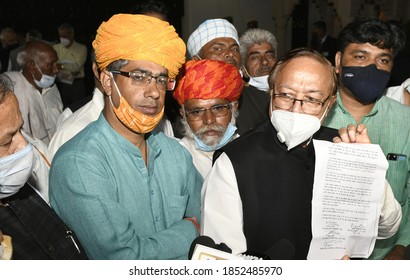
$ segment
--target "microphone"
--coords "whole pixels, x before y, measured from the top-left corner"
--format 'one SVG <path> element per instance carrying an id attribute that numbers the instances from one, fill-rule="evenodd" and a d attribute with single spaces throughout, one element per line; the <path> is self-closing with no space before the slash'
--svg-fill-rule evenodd
<path id="1" fill-rule="evenodd" d="M 191 259 L 197 245 L 202 245 L 207 247 L 214 248 L 216 247 L 216 245 L 213 239 L 207 236 L 197 236 L 199 237 L 195 238 L 191 244 L 189 251 L 188 258 L 189 259 Z"/>
<path id="2" fill-rule="evenodd" d="M 410 246 L 409 244 L 406 248 L 404 256 L 404 260 L 410 260 Z"/>
<path id="3" fill-rule="evenodd" d="M 207 259 L 215 259 L 236 260 L 240 259 L 253 260 L 290 260 L 294 256 L 295 250 L 294 246 L 289 240 L 285 239 L 281 239 L 273 244 L 262 256 L 255 255 L 249 252 L 242 254 L 236 255 L 232 255 L 232 250 L 224 243 L 216 244 L 214 240 L 208 236 L 198 236 L 192 243 L 190 247 L 188 256 L 190 260 L 194 256 L 196 260 L 200 254 L 206 255 L 205 257 L 201 256 L 200 258 Z"/>
<path id="4" fill-rule="evenodd" d="M 280 240 L 274 243 L 265 253 L 265 257 L 262 258 L 265 260 L 291 260 L 294 255 L 295 251 L 295 247 L 294 246 L 289 240 L 285 239 L 280 239 Z"/>

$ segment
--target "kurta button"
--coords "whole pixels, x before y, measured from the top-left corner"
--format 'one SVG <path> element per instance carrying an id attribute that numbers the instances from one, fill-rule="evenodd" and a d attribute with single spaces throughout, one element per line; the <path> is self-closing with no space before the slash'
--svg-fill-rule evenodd
<path id="1" fill-rule="evenodd" d="M 159 222 L 157 221 L 159 221 L 159 217 L 157 216 L 155 219 L 155 221 Z"/>
<path id="2" fill-rule="evenodd" d="M 152 191 L 151 189 L 151 195 L 155 194 L 154 193 L 153 189 Z"/>

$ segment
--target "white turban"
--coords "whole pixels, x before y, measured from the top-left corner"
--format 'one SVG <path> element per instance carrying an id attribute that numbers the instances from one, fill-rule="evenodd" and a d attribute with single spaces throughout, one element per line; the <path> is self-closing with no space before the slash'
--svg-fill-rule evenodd
<path id="1" fill-rule="evenodd" d="M 239 45 L 238 33 L 235 27 L 228 21 L 224 19 L 211 19 L 206 21 L 199 25 L 197 29 L 189 36 L 187 43 L 187 49 L 191 57 L 197 54 L 205 44 L 216 38 L 226 37 L 234 39 Z"/>

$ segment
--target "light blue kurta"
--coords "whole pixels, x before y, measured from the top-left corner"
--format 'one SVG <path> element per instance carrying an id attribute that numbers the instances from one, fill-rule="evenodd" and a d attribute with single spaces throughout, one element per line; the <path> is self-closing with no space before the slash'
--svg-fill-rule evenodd
<path id="1" fill-rule="evenodd" d="M 77 234 L 90 259 L 186 259 L 191 243 L 198 235 L 191 221 L 183 220 L 184 217 L 200 217 L 200 192 L 203 180 L 193 164 L 191 154 L 174 139 L 169 138 L 162 133 L 152 134 L 147 139 L 149 159 L 148 170 L 138 148 L 116 132 L 101 114 L 98 120 L 91 124 L 60 148 L 53 160 L 50 172 L 50 198 L 52 206 L 60 216 Z"/>
<path id="2" fill-rule="evenodd" d="M 372 143 L 379 144 L 385 155 L 392 153 L 402 154 L 406 156 L 406 160 L 395 161 L 389 160 L 389 167 L 387 173 L 387 179 L 391 186 L 396 199 L 401 204 L 402 210 L 402 221 L 398 233 L 389 239 L 383 240 L 377 240 L 374 251 L 370 257 L 372 259 L 381 259 L 392 250 L 395 245 L 402 245 L 407 246 L 410 242 L 410 208 L 407 184 L 409 179 L 410 165 L 410 108 L 399 103 L 389 98 L 382 96 L 375 104 L 370 113 L 363 117 L 360 123 L 364 123 L 368 129 L 368 133 Z M 347 110 L 344 106 L 339 94 L 336 103 L 330 111 L 322 125 L 338 129 L 346 126 L 350 124 L 357 124 L 354 118 Z"/>

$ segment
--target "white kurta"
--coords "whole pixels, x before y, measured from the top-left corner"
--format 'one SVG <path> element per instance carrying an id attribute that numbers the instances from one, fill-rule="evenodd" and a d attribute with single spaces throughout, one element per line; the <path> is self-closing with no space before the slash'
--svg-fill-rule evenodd
<path id="1" fill-rule="evenodd" d="M 31 136 L 40 140 L 45 144 L 48 145 L 56 130 L 57 120 L 62 112 L 63 106 L 59 92 L 55 84 L 51 88 L 43 89 L 41 93 L 31 84 L 26 79 L 21 72 L 6 72 L 5 74 L 10 77 L 15 84 L 14 87 L 14 92 L 19 102 L 19 106 L 24 120 L 23 130 Z"/>
<path id="2" fill-rule="evenodd" d="M 41 195 L 48 204 L 49 201 L 48 191 L 49 189 L 49 180 L 50 158 L 48 153 L 47 146 L 41 141 L 30 136 L 23 131 L 22 133 L 26 140 L 33 145 L 33 152 L 34 156 L 33 169 L 32 173 L 28 181 Z"/>
<path id="3" fill-rule="evenodd" d="M 245 253 L 247 249 L 246 240 L 243 230 L 243 208 L 234 169 L 228 156 L 223 152 L 219 157 L 210 171 L 203 184 L 202 192 L 201 227 L 201 234 L 211 237 L 217 243 L 224 243 L 231 248 L 233 254 Z M 378 239 L 390 238 L 398 229 L 401 219 L 401 208 L 394 196 L 390 186 L 386 180 L 384 191 L 383 199 L 381 203 L 381 216 L 379 222 L 379 226 Z"/>
<path id="4" fill-rule="evenodd" d="M 201 150 L 196 149 L 195 142 L 195 141 L 189 138 L 185 137 L 179 140 L 181 144 L 182 145 L 187 148 L 191 155 L 192 155 L 193 161 L 193 162 L 195 166 L 202 176 L 204 179 L 212 167 L 212 163 L 213 153 L 215 152 L 205 152 Z"/>
<path id="5" fill-rule="evenodd" d="M 57 130 L 48 147 L 49 152 L 52 158 L 53 158 L 58 149 L 66 142 L 69 140 L 82 130 L 89 124 L 94 121 L 97 120 L 101 112 L 104 107 L 104 96 L 102 92 L 97 88 L 95 88 L 93 94 L 93 98 L 87 103 L 82 107 L 70 115 L 64 120 L 60 118 L 59 122 L 62 122 L 57 128 Z M 69 115 L 65 113 L 67 113 L 69 109 L 67 108 L 64 112 L 64 116 Z"/>
<path id="6" fill-rule="evenodd" d="M 404 96 L 403 98 L 404 90 L 405 88 L 410 85 L 410 78 L 406 80 L 399 86 L 389 87 L 386 92 L 386 96 L 403 104 L 404 104 Z"/>

